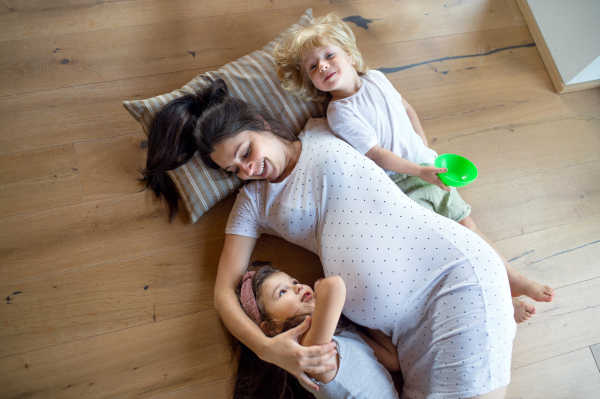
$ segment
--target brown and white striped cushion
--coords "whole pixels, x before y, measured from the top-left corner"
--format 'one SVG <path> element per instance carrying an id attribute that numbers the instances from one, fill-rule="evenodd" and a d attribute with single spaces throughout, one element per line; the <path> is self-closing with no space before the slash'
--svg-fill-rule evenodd
<path id="1" fill-rule="evenodd" d="M 276 65 L 272 53 L 274 46 L 282 37 L 285 32 L 261 49 L 225 65 L 219 70 L 199 75 L 181 88 L 170 93 L 143 100 L 131 101 L 124 101 L 123 105 L 137 121 L 141 123 L 144 131 L 147 135 L 155 115 L 162 107 L 171 101 L 184 95 L 197 92 L 207 86 L 209 79 L 222 78 L 226 83 L 232 96 L 246 101 L 262 108 L 283 122 L 298 134 L 308 119 L 322 117 L 326 115 L 326 104 L 315 102 L 305 102 L 298 97 L 283 90 L 276 76 Z M 218 202 L 239 188 L 243 183 L 240 179 L 221 170 L 214 170 L 206 166 L 196 154 L 187 164 L 168 172 L 176 184 L 193 224 L 200 216 Z M 297 23 L 304 26 L 313 19 L 312 10 L 308 9 Z"/>

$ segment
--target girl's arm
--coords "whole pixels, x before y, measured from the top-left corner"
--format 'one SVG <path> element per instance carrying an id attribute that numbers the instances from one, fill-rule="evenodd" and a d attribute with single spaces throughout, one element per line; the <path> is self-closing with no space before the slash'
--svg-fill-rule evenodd
<path id="1" fill-rule="evenodd" d="M 379 330 L 367 329 L 370 335 L 367 335 L 358 330 L 358 333 L 363 339 L 373 350 L 377 359 L 387 370 L 392 372 L 401 370 L 396 346 L 392 343 L 392 339 Z"/>
<path id="2" fill-rule="evenodd" d="M 423 129 L 421 125 L 420 121 L 416 112 L 410 104 L 402 96 L 401 101 L 406 110 L 408 116 L 415 131 L 421 138 L 425 146 L 428 147 L 428 143 Z"/>
<path id="3" fill-rule="evenodd" d="M 263 360 L 276 365 L 286 370 L 302 381 L 316 389 L 316 385 L 306 376 L 305 372 L 320 373 L 332 370 L 336 367 L 325 363 L 335 354 L 335 343 L 330 343 L 316 347 L 303 347 L 298 344 L 298 338 L 310 327 L 310 319 L 306 320 L 299 326 L 275 337 L 271 338 L 266 337 L 259 327 L 247 316 L 239 304 L 235 291 L 246 269 L 256 242 L 255 238 L 226 234 L 225 241 L 219 263 L 215 285 L 214 298 L 215 309 L 230 332 L 253 351 Z"/>
<path id="4" fill-rule="evenodd" d="M 346 289 L 344 281 L 338 276 L 334 276 L 319 280 L 315 285 L 315 298 L 316 302 L 310 329 L 304 335 L 300 341 L 301 345 L 306 346 L 331 343 L 336 328 L 346 299 Z M 334 370 L 323 373 L 319 373 L 307 372 L 307 374 L 324 383 L 330 382 L 334 378 L 337 373 L 337 366 Z M 337 356 L 328 362 L 332 364 L 337 364 Z"/>

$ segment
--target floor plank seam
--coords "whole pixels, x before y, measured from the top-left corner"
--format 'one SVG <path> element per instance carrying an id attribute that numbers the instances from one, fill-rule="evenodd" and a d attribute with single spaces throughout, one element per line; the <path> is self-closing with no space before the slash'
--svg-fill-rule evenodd
<path id="1" fill-rule="evenodd" d="M 529 177 L 545 173 L 558 171 L 580 166 L 600 161 L 600 158 L 596 158 L 588 161 L 565 166 L 559 167 L 553 169 L 549 169 L 543 170 L 528 174 L 515 176 L 509 178 L 497 180 L 490 182 L 482 183 L 478 184 L 476 183 L 471 185 L 469 188 L 470 189 L 486 186 L 492 184 L 496 184 L 526 177 Z M 584 220 L 583 218 L 579 220 Z"/>
<path id="2" fill-rule="evenodd" d="M 0 157 L 3 156 L 15 155 L 38 150 L 44 150 L 63 146 L 72 145 L 76 145 L 82 143 L 86 143 L 103 140 L 128 136 L 132 136 L 137 134 L 144 133 L 142 130 L 138 130 L 138 131 L 126 133 L 119 134 L 112 136 L 103 137 L 87 139 L 83 140 L 69 142 L 65 142 L 60 144 L 51 145 L 40 147 L 34 147 L 27 149 L 18 151 L 3 153 L 0 152 Z"/>
<path id="3" fill-rule="evenodd" d="M 49 92 L 50 91 L 76 88 L 88 86 L 100 85 L 110 83 L 125 82 L 129 80 L 136 79 L 146 78 L 155 76 L 159 76 L 184 72 L 188 71 L 207 70 L 207 72 L 216 70 L 224 65 L 218 65 L 216 66 L 204 66 L 187 69 L 164 72 L 155 74 L 135 76 L 119 79 L 109 80 L 80 84 L 69 86 L 64 86 L 41 90 L 27 91 L 23 92 L 0 95 L 0 100 L 6 97 L 12 97 L 29 94 Z M 171 91 L 179 89 L 181 87 L 174 87 Z M 119 101 L 132 101 L 136 99 L 130 100 L 124 99 Z M 158 93 L 153 96 L 165 94 L 166 93 Z M 199 74 L 190 77 L 188 81 Z"/>
<path id="4" fill-rule="evenodd" d="M 557 358 L 564 355 L 576 352 L 582 349 L 589 348 L 589 346 L 584 346 L 579 348 L 578 348 L 559 354 L 528 364 L 523 365 L 516 368 L 511 368 L 511 373 L 516 370 L 518 370 L 522 368 L 531 366 L 551 359 Z M 517 333 L 518 335 L 518 331 L 517 329 Z"/>
<path id="5" fill-rule="evenodd" d="M 228 376 L 230 377 L 226 377 L 208 382 L 181 389 L 158 395 L 147 398 L 149 399 L 153 399 L 158 398 L 180 392 L 184 392 L 184 391 L 196 388 L 210 384 L 230 379 L 234 377 L 235 376 Z"/>
<path id="6" fill-rule="evenodd" d="M 542 232 L 543 231 L 554 229 L 558 227 L 567 226 L 571 224 L 579 223 L 583 221 L 590 220 L 596 218 L 600 218 L 600 215 L 595 215 L 597 216 L 592 216 L 588 218 L 576 220 L 571 222 L 560 224 L 562 225 L 553 226 L 534 231 L 528 232 L 526 233 L 500 239 L 494 240 L 491 242 L 496 243 L 501 242 L 505 240 L 508 240 L 525 235 Z M 517 258 L 512 258 L 509 262 L 515 259 Z M 516 257 L 518 258 L 522 256 L 523 255 Z"/>
<path id="7" fill-rule="evenodd" d="M 224 241 L 224 232 L 222 238 L 215 238 L 198 244 L 198 243 L 191 245 L 169 248 L 170 249 L 154 252 L 141 254 L 141 255 L 111 261 L 87 266 L 79 268 L 67 270 L 59 272 L 17 281 L 0 284 L 0 288 L 15 284 L 20 284 L 29 282 L 40 279 L 58 276 L 72 272 L 76 272 L 102 266 L 110 265 L 115 263 L 124 262 L 141 258 L 158 255 L 162 253 L 189 248 L 202 245 L 209 244 L 219 241 Z"/>
<path id="8" fill-rule="evenodd" d="M 49 349 L 71 344 L 77 342 L 96 338 L 122 332 L 136 328 L 145 327 L 158 323 L 166 322 L 180 318 L 211 311 L 215 311 L 214 306 L 213 308 L 209 308 L 195 312 L 188 313 L 164 319 L 160 320 L 156 322 L 152 321 L 134 326 L 124 328 L 117 330 L 72 340 L 70 341 L 48 346 L 17 353 L 11 355 L 0 357 L 0 361 L 2 360 L 21 355 Z"/>

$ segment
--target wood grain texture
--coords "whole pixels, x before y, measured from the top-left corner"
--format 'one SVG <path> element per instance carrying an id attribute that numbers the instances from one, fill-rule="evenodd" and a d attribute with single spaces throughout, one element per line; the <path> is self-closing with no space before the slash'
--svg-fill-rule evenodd
<path id="1" fill-rule="evenodd" d="M 0 41 L 8 41 L 104 30 L 174 21 L 247 13 L 302 6 L 307 7 L 316 4 L 328 3 L 328 0 L 255 0 L 251 1 L 241 0 L 207 0 L 201 1 L 187 0 L 172 2 L 157 0 L 113 1 L 108 2 L 89 0 L 64 2 L 46 0 L 41 5 L 39 1 L 20 1 L 0 6 Z"/>
<path id="2" fill-rule="evenodd" d="M 10 215 L 63 206 L 81 202 L 81 194 L 77 161 L 73 144 L 5 155 L 0 155 L 0 217 Z"/>
<path id="3" fill-rule="evenodd" d="M 584 348 L 594 344 L 600 342 L 600 298 L 597 294 L 600 279 L 596 278 L 579 283 L 555 289 L 555 299 L 549 303 L 536 303 L 537 313 L 530 321 L 519 324 L 513 346 L 512 368 L 514 369 L 533 364 L 567 353 Z"/>
<path id="4" fill-rule="evenodd" d="M 537 363 L 512 370 L 511 381 L 506 395 L 507 399 L 519 398 L 530 399 L 595 398 L 600 390 L 600 375 L 592 357 L 589 348 L 584 348 Z"/>
<path id="5" fill-rule="evenodd" d="M 213 289 L 222 243 L 218 241 L 201 245 L 176 249 L 151 255 L 73 271 L 0 287 L 2 293 L 8 300 L 0 305 L 0 320 L 11 320 L 0 330 L 0 339 L 3 344 L 0 350 L 0 358 L 29 351 L 57 345 L 202 311 L 213 308 Z"/>
<path id="6" fill-rule="evenodd" d="M 588 219 L 498 241 L 494 244 L 516 270 L 526 277 L 554 288 L 559 288 L 600 277 L 600 271 L 596 264 L 596 260 L 600 257 L 600 217 L 593 217 Z"/>
<path id="7" fill-rule="evenodd" d="M 524 19 L 520 9 L 517 3 L 517 0 L 507 0 L 508 5 L 512 12 L 516 23 L 521 26 L 526 26 L 526 23 Z"/>
<path id="8" fill-rule="evenodd" d="M 158 74 L 225 64 L 263 46 L 299 19 L 306 7 L 255 13 L 178 21 L 93 32 L 39 38 L 0 43 L 0 96 Z M 372 27 L 354 29 L 359 46 L 385 43 L 481 30 L 481 26 L 491 29 L 514 26 L 514 19 L 504 0 L 492 0 L 484 4 L 471 0 L 446 7 L 436 1 L 421 2 L 413 0 L 406 2 L 379 3 L 376 16 L 369 17 L 381 20 Z M 342 17 L 363 16 L 373 12 L 372 4 L 359 2 L 314 6 L 315 16 L 335 11 Z M 483 16 L 483 20 L 468 19 L 474 13 Z M 120 43 L 117 48 L 112 43 Z"/>
<path id="9" fill-rule="evenodd" d="M 381 70 L 401 94 L 406 90 L 468 81 L 543 69 L 543 63 L 539 57 L 533 41 L 526 27 L 510 27 L 505 28 L 400 42 L 381 45 L 365 46 L 360 49 L 369 68 Z"/>
<path id="10" fill-rule="evenodd" d="M 468 187 L 472 188 L 481 185 L 575 165 L 600 159 L 600 107 L 586 111 L 502 126 L 466 135 L 444 136 L 430 141 L 430 147 L 440 154 L 450 153 L 463 155 L 475 163 L 479 173 L 477 180 Z"/>
<path id="11" fill-rule="evenodd" d="M 158 399 L 184 399 L 201 398 L 222 399 L 231 398 L 233 394 L 233 386 L 235 382 L 234 377 L 232 377 L 182 390 L 155 397 Z"/>
<path id="12" fill-rule="evenodd" d="M 600 188 L 596 183 L 600 177 L 600 160 L 588 163 L 530 175 L 490 184 L 464 188 L 460 191 L 461 195 L 472 207 L 472 217 L 480 229 L 493 241 L 503 239 L 596 217 L 600 215 Z"/>
<path id="13" fill-rule="evenodd" d="M 428 139 L 447 135 L 462 134 L 488 128 L 575 112 L 600 106 L 600 90 L 596 89 L 556 96 L 552 89 L 551 83 L 544 69 L 512 75 L 454 84 L 405 91 L 401 93 L 417 112 L 419 116 Z"/>
<path id="14" fill-rule="evenodd" d="M 184 209 L 170 226 L 162 203 L 155 201 L 149 191 L 139 193 L 27 214 L 0 218 L 0 262 L 3 266 L 3 272 L 0 276 L 0 284 L 4 284 L 116 261 L 222 239 L 227 217 L 235 197 L 222 201 L 206 213 L 198 223 L 191 225 Z"/>
<path id="15" fill-rule="evenodd" d="M 138 133 L 129 135 L 75 144 L 75 148 L 79 161 L 79 171 L 81 179 L 81 191 L 84 201 L 89 201 L 138 192 L 144 188 L 144 183 L 139 181 L 142 176 L 139 169 L 145 167 L 147 151 L 147 142 L 145 134 Z"/>
<path id="16" fill-rule="evenodd" d="M 213 308 L 213 289 L 223 241 L 221 240 L 111 263 L 1 286 L 0 291 L 6 298 L 6 304 L 0 304 L 0 320 L 9 320 L 0 331 L 0 358 L 29 351 L 57 345 L 198 312 Z M 304 283 L 312 285 L 317 279 L 323 277 L 322 267 L 316 255 L 274 236 L 265 236 L 258 244 L 251 260 L 270 260 L 273 266 L 288 273 Z"/>
<path id="17" fill-rule="evenodd" d="M 229 344 L 215 311 L 207 311 L 134 328 L 50 348 L 21 354 L 2 359 L 0 363 L 0 384 L 6 397 L 59 397 L 63 398 L 82 397 L 108 398 L 123 397 L 148 397 L 173 391 L 175 387 L 182 389 L 232 376 Z"/>
<path id="18" fill-rule="evenodd" d="M 3 133 L 0 137 L 0 153 L 8 153 L 122 135 L 142 131 L 141 125 L 135 121 L 122 105 L 122 101 L 143 99 L 170 92 L 180 88 L 200 73 L 218 69 L 214 67 L 110 82 L 10 96 L 0 97 L 0 118 L 3 122 Z"/>

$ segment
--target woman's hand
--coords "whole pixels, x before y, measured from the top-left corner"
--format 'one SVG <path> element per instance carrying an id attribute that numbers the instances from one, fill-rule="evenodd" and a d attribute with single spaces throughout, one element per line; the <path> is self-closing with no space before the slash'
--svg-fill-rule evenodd
<path id="1" fill-rule="evenodd" d="M 448 170 L 444 168 L 439 168 L 432 166 L 422 166 L 420 172 L 416 176 L 425 181 L 429 183 L 437 186 L 446 191 L 450 191 L 450 189 L 447 185 L 442 182 L 438 175 L 440 173 L 444 173 Z"/>
<path id="2" fill-rule="evenodd" d="M 324 363 L 337 353 L 335 343 L 331 342 L 326 344 L 307 347 L 301 346 L 298 342 L 301 336 L 310 328 L 311 319 L 308 315 L 305 320 L 298 326 L 274 337 L 269 339 L 269 345 L 263 348 L 260 358 L 279 367 L 284 369 L 292 374 L 299 380 L 316 390 L 320 389 L 305 373 L 320 374 L 335 370 L 335 365 L 331 364 L 327 365 Z"/>

